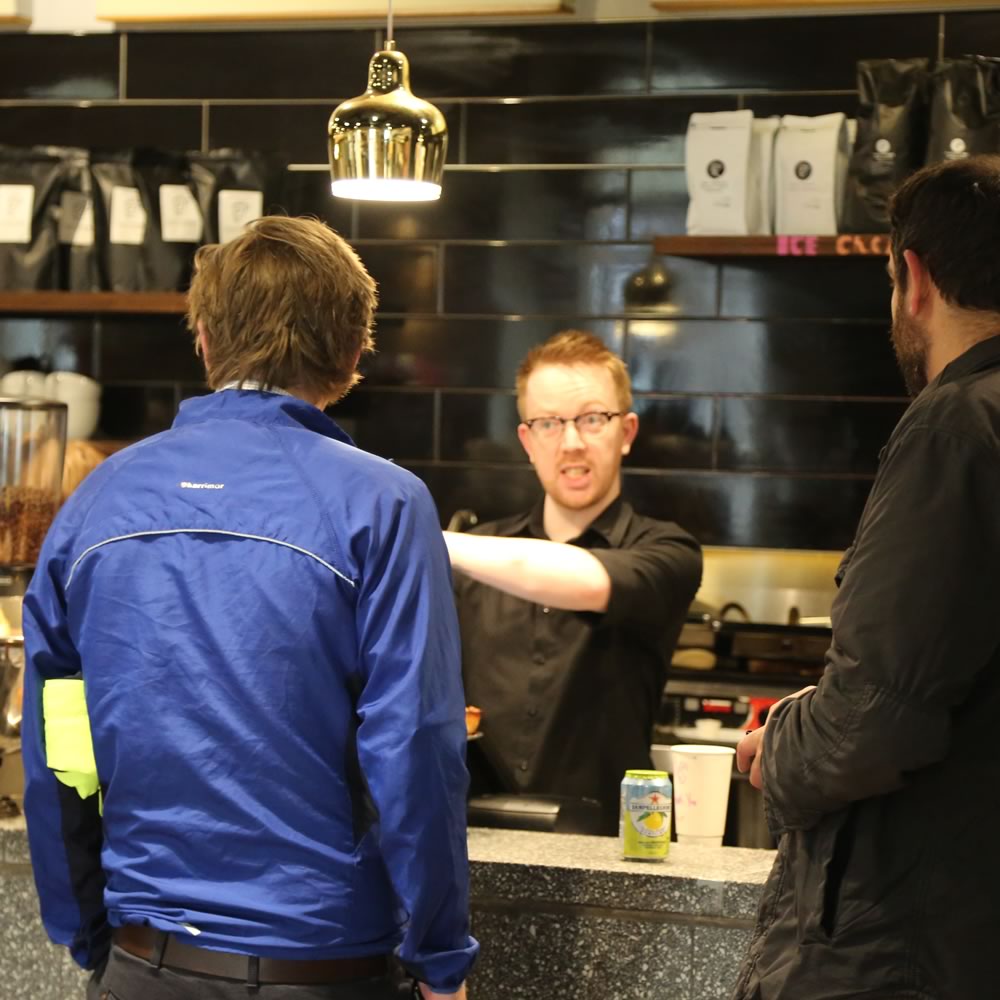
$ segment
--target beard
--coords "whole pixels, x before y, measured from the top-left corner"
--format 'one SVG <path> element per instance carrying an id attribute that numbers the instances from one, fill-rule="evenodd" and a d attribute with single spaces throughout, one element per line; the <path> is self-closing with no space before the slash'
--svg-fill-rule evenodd
<path id="1" fill-rule="evenodd" d="M 907 316 L 901 309 L 893 320 L 891 331 L 891 339 L 894 350 L 907 390 L 911 397 L 917 396 L 928 384 L 927 371 L 927 359 L 929 348 L 927 335 L 921 324 Z"/>

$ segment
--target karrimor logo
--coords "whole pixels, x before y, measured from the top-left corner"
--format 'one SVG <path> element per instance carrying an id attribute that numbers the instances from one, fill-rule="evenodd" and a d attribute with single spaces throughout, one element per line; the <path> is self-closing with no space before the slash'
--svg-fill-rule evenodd
<path id="1" fill-rule="evenodd" d="M 226 484 L 220 483 L 203 483 L 186 481 L 182 481 L 179 485 L 183 489 L 210 490 L 220 490 L 224 488 Z"/>

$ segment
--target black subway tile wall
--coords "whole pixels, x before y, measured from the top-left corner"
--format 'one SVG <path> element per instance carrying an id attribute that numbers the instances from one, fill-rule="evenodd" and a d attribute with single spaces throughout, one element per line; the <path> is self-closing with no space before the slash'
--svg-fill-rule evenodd
<path id="1" fill-rule="evenodd" d="M 0 36 L 0 142 L 182 148 L 240 147 L 281 152 L 291 160 L 282 206 L 290 213 L 319 216 L 352 241 L 380 285 L 377 352 L 362 359 L 365 381 L 332 411 L 361 446 L 396 461 L 426 480 L 445 523 L 456 508 L 472 509 L 483 519 L 508 515 L 535 501 L 540 488 L 518 440 L 515 374 L 523 354 L 558 329 L 590 329 L 627 359 L 641 431 L 625 463 L 624 493 L 642 512 L 680 522 L 707 544 L 839 549 L 849 543 L 883 445 L 907 403 L 889 340 L 889 293 L 883 259 L 655 258 L 654 236 L 684 232 L 687 203 L 683 162 L 684 131 L 691 112 L 749 108 L 759 115 L 855 112 L 855 60 L 874 57 L 1000 54 L 1000 13 L 966 13 L 637 21 L 617 24 L 513 24 L 399 27 L 397 42 L 410 59 L 413 88 L 440 105 L 450 124 L 449 166 L 441 202 L 414 206 L 354 205 L 331 198 L 325 162 L 327 120 L 338 101 L 360 93 L 382 28 Z M 181 316 L 0 317 L 0 353 L 5 364 L 81 371 L 105 384 L 100 434 L 130 439 L 167 428 L 181 400 L 207 391 Z"/>
<path id="2" fill-rule="evenodd" d="M 374 39 L 372 31 L 331 31 L 311 30 L 298 32 L 268 31 L 231 32 L 135 33 L 128 36 L 128 64 L 127 95 L 132 98 L 212 100 L 347 98 L 363 92 Z"/>
<path id="3" fill-rule="evenodd" d="M 62 103 L 44 104 L 12 104 L 0 106 L 0 143 L 12 145 L 60 145 L 88 147 L 92 149 L 149 146 L 171 149 L 197 149 L 201 145 L 202 123 L 202 110 L 195 106 L 150 106 L 135 102 L 126 104 L 98 104 L 79 106 Z"/>
<path id="4" fill-rule="evenodd" d="M 111 35 L 72 36 L 20 35 L 2 34 L 0 38 L 0 99 L 63 100 L 113 99 L 119 97 L 119 42 Z"/>
<path id="5" fill-rule="evenodd" d="M 520 104 L 471 104 L 467 110 L 465 144 L 468 163 L 532 164 L 617 163 L 652 164 L 683 164 L 684 136 L 690 114 L 696 111 L 734 110 L 737 106 L 735 97 L 644 97 L 572 101 L 551 100 Z"/>
<path id="6" fill-rule="evenodd" d="M 465 172 L 451 174 L 436 207 L 365 203 L 360 204 L 357 237 L 386 239 L 427 238 L 459 240 L 626 240 L 629 205 L 629 173 L 624 170 L 564 170 L 550 171 Z"/>
<path id="7" fill-rule="evenodd" d="M 575 97 L 581 95 L 636 93 L 645 91 L 647 33 L 645 24 L 602 25 L 476 27 L 437 29 L 400 29 L 396 34 L 397 46 L 410 57 L 412 86 L 429 97 L 524 97 L 547 95 Z"/>
<path id="8" fill-rule="evenodd" d="M 724 21 L 711 20 L 682 22 L 662 21 L 653 25 L 653 62 L 652 81 L 654 90 L 719 89 L 813 90 L 852 89 L 855 84 L 855 61 L 875 57 L 935 56 L 938 43 L 938 17 L 933 14 L 914 15 L 870 15 L 862 17 L 815 17 L 801 16 Z"/>

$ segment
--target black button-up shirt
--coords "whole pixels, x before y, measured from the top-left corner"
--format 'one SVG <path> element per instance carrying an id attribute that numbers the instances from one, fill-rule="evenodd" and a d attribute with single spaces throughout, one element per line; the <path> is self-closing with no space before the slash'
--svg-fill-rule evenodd
<path id="1" fill-rule="evenodd" d="M 579 537 L 569 542 L 587 549 L 603 564 L 611 579 L 610 603 L 604 613 L 565 611 L 534 604 L 456 573 L 455 586 L 462 637 L 463 667 L 467 701 L 483 709 L 483 739 L 469 748 L 474 794 L 490 791 L 535 792 L 596 799 L 602 803 L 605 832 L 616 832 L 619 784 L 627 768 L 650 768 L 649 744 L 669 662 L 685 615 L 701 579 L 701 557 L 698 543 L 677 525 L 639 516 L 619 497 Z M 476 527 L 475 534 L 545 539 L 542 501 L 530 513 Z"/>

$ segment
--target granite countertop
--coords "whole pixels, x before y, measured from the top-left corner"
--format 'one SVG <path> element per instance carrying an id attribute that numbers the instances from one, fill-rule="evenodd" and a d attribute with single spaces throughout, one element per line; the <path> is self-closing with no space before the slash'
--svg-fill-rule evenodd
<path id="1" fill-rule="evenodd" d="M 664 862 L 634 862 L 621 859 L 617 838 L 478 828 L 469 829 L 469 850 L 473 897 L 515 900 L 543 899 L 554 902 L 752 920 L 763 887 L 775 859 L 775 851 L 736 848 L 713 848 L 673 843 Z"/>
<path id="2" fill-rule="evenodd" d="M 747 920 L 754 917 L 759 896 L 773 863 L 776 852 L 738 848 L 712 848 L 672 843 L 667 860 L 660 862 L 638 862 L 621 860 L 617 838 L 481 828 L 469 829 L 469 852 L 473 900 L 539 901 Z M 0 862 L 9 865 L 30 865 L 24 818 L 0 819 Z"/>

